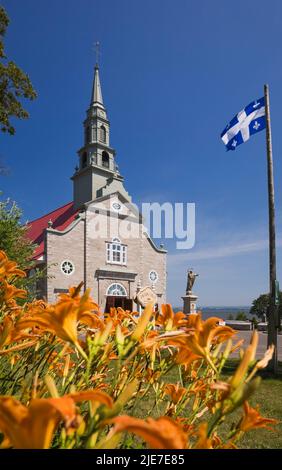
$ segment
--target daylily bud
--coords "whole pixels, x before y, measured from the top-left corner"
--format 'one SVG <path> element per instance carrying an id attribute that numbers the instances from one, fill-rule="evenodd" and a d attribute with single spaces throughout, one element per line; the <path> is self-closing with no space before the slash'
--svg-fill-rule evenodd
<path id="1" fill-rule="evenodd" d="M 151 317 L 153 312 L 153 303 L 149 303 L 145 308 L 143 313 L 139 320 L 136 328 L 131 337 L 132 339 L 133 340 L 138 341 L 144 332 Z"/>

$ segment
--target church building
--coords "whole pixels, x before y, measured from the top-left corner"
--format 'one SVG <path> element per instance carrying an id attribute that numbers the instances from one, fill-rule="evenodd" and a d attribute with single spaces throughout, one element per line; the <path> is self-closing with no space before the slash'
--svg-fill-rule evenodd
<path id="1" fill-rule="evenodd" d="M 29 236 L 36 245 L 35 257 L 37 268 L 46 268 L 46 276 L 38 282 L 37 290 L 39 296 L 53 303 L 59 293 L 67 292 L 69 287 L 77 285 L 83 280 L 83 289 L 90 288 L 92 297 L 100 306 L 102 311 L 108 312 L 110 308 L 120 306 L 126 309 L 135 310 L 134 300 L 137 292 L 149 286 L 154 292 L 158 304 L 164 303 L 166 294 L 166 251 L 163 246 L 157 247 L 146 231 L 143 219 L 124 186 L 124 180 L 118 169 L 115 150 L 110 146 L 110 125 L 103 101 L 99 73 L 99 68 L 96 63 L 90 104 L 84 122 L 84 142 L 78 153 L 78 164 L 72 177 L 73 187 L 73 201 L 29 223 Z"/>

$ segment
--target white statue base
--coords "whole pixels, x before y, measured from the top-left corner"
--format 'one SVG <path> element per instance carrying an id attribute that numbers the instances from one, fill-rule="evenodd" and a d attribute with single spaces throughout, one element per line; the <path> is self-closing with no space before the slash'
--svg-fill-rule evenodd
<path id="1" fill-rule="evenodd" d="M 183 306 L 183 311 L 186 315 L 191 314 L 196 314 L 197 312 L 197 303 L 198 296 L 192 293 L 189 293 L 182 297 L 184 303 Z"/>

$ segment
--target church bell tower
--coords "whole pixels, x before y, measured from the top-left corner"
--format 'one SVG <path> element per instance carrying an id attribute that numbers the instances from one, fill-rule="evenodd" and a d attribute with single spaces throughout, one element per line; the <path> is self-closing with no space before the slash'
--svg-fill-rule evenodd
<path id="1" fill-rule="evenodd" d="M 99 67 L 97 62 L 94 69 L 94 77 L 90 105 L 87 111 L 86 119 L 83 124 L 84 128 L 84 146 L 78 150 L 79 163 L 72 178 L 73 182 L 74 198 L 74 207 L 79 208 L 85 203 L 114 191 L 114 189 L 119 191 L 129 198 L 129 197 L 123 186 L 123 178 L 119 173 L 115 160 L 115 151 L 110 145 L 110 125 L 103 102 L 99 71 Z"/>

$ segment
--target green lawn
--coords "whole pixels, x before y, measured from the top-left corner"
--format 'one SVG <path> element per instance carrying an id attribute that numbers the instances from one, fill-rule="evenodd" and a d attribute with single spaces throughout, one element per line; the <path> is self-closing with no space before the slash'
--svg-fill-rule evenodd
<path id="1" fill-rule="evenodd" d="M 280 422 L 275 428 L 274 432 L 269 430 L 263 429 L 254 430 L 249 432 L 239 441 L 238 446 L 245 449 L 253 448 L 282 448 L 282 375 L 275 379 L 264 374 L 262 382 L 259 388 L 249 401 L 252 406 L 259 404 L 260 412 L 265 417 L 278 419 Z M 154 404 L 153 398 L 147 397 L 138 404 L 138 409 L 133 412 L 134 415 L 142 418 L 149 414 L 154 417 L 161 414 L 163 410 L 157 410 Z M 232 423 L 238 421 L 243 411 L 239 410 L 228 416 L 224 424 L 222 425 L 221 430 L 229 430 Z M 224 370 L 225 379 L 234 371 L 237 361 L 232 360 Z M 178 381 L 178 373 L 176 368 L 166 378 L 167 382 L 173 383 Z"/>
<path id="2" fill-rule="evenodd" d="M 260 412 L 263 416 L 276 419 L 281 422 L 275 427 L 275 432 L 264 429 L 253 430 L 246 434 L 239 443 L 239 447 L 244 448 L 254 448 L 258 449 L 261 448 L 278 448 L 282 449 L 282 373 L 275 379 L 264 373 L 262 376 L 262 381 L 260 386 L 249 401 L 252 406 L 259 404 Z M 230 361 L 229 368 L 224 369 L 227 376 L 234 370 L 235 361 Z M 231 417 L 231 421 L 233 421 L 236 415 L 235 415 Z"/>

